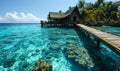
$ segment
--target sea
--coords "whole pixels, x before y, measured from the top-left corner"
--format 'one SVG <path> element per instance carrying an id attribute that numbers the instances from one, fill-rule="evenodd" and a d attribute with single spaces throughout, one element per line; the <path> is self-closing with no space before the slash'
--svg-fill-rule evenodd
<path id="1" fill-rule="evenodd" d="M 77 27 L 52 27 L 40 27 L 42 26 L 38 23 L 1 23 L 0 26 L 0 71 L 28 71 L 34 66 L 36 61 L 40 59 L 46 60 L 50 62 L 52 66 L 52 71 L 120 71 L 120 55 L 118 54 L 108 46 L 105 43 L 101 42 L 99 47 L 96 46 L 96 42 L 93 36 L 88 37 L 86 34 Z M 96 28 L 104 30 L 104 31 L 108 31 L 113 33 L 120 34 L 120 27 L 96 27 Z"/>
<path id="2" fill-rule="evenodd" d="M 95 28 L 105 31 L 113 33 L 120 35 L 120 27 L 112 27 L 108 26 L 104 26 L 102 27 L 95 27 Z"/>

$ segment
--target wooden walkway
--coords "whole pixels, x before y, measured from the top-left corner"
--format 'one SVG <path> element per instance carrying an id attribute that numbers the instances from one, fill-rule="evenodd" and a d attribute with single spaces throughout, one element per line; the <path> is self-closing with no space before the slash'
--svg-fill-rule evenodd
<path id="1" fill-rule="evenodd" d="M 93 35 L 94 36 L 98 39 L 107 44 L 111 46 L 111 48 L 118 52 L 119 54 L 120 52 L 120 36 L 116 35 L 106 32 L 96 29 L 86 26 L 82 24 L 76 24 L 77 26 L 88 32 L 88 33 Z"/>

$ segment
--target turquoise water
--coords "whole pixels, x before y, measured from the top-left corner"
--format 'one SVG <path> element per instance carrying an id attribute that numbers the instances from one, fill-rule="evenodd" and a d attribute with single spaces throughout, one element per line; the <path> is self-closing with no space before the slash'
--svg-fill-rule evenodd
<path id="1" fill-rule="evenodd" d="M 118 34 L 120 34 L 120 27 L 113 27 L 106 26 L 102 27 L 96 27 L 96 28 L 106 31 Z"/>
<path id="2" fill-rule="evenodd" d="M 28 24 L 12 24 L 14 25 L 8 24 L 0 24 L 0 71 L 28 71 L 40 57 L 42 59 L 48 60 L 52 63 L 53 69 L 53 71 L 87 71 L 85 70 L 92 71 L 101 71 L 112 70 L 112 71 L 120 69 L 120 56 L 112 51 L 112 50 L 103 43 L 102 42 L 100 48 L 96 47 L 94 42 L 93 41 L 92 36 L 91 39 L 86 37 L 86 35 L 78 29 L 72 28 L 44 28 L 46 27 L 41 28 L 40 25 L 41 24 L 30 24 L 26 23 Z M 69 46 L 66 45 L 68 45 L 74 47 L 79 47 L 80 49 L 80 51 L 75 50 L 77 51 L 75 52 L 81 52 L 78 56 L 76 55 L 80 63 L 79 64 L 68 58 L 67 57 L 64 48 Z M 81 51 L 85 50 L 82 53 Z"/>

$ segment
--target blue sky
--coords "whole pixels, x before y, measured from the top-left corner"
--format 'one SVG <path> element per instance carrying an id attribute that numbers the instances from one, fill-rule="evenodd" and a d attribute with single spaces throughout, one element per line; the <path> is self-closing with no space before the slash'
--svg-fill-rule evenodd
<path id="1" fill-rule="evenodd" d="M 75 6 L 78 2 L 78 0 L 0 0 L 0 22 L 4 22 L 8 23 L 11 22 L 9 23 L 14 22 L 39 22 L 39 20 L 46 19 L 49 12 L 49 11 L 53 11 L 58 12 L 60 10 L 64 11 L 63 12 L 67 10 L 70 6 Z M 94 2 L 97 0 L 86 0 L 86 2 Z M 109 1 L 111 0 L 106 0 Z M 118 0 L 113 0 L 116 1 Z"/>

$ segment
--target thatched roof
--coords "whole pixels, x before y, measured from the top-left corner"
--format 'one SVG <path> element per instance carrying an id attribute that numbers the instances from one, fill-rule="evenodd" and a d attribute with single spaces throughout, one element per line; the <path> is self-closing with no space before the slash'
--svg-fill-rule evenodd
<path id="1" fill-rule="evenodd" d="M 54 18 L 58 19 L 67 17 L 68 16 L 77 8 L 78 10 L 77 6 L 71 8 L 70 9 L 63 13 L 61 12 L 49 12 L 49 16 L 48 14 L 49 18 Z"/>
<path id="2" fill-rule="evenodd" d="M 54 18 L 61 18 L 65 16 L 65 14 L 64 13 L 54 12 L 49 12 L 49 17 Z"/>

